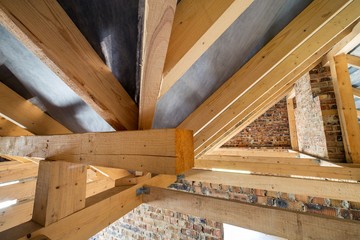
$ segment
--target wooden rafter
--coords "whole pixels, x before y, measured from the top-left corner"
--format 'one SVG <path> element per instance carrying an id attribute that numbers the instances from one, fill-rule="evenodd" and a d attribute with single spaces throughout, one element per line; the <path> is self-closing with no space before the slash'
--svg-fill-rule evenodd
<path id="1" fill-rule="evenodd" d="M 360 6 L 359 2 L 353 2 L 347 7 L 348 2 L 340 4 L 340 2 L 315 1 L 296 18 L 278 35 L 253 58 L 221 87 L 183 122 L 179 127 L 193 130 L 195 135 L 195 149 L 198 149 L 202 144 L 206 149 L 212 141 L 206 142 L 215 134 L 224 134 L 224 124 L 231 123 L 233 127 L 243 119 L 235 119 L 247 106 L 266 93 L 270 94 L 269 90 L 272 86 L 276 86 L 284 91 L 293 84 L 294 78 L 307 69 L 319 58 L 318 53 L 331 48 L 330 44 L 336 44 L 332 41 L 357 19 L 359 18 Z M 312 11 L 320 11 L 333 12 L 333 15 L 328 14 L 326 19 L 322 17 L 316 19 L 310 16 L 316 13 Z M 290 31 L 295 33 L 290 36 L 296 35 L 296 39 L 284 38 L 281 37 Z M 279 59 L 283 56 L 282 61 L 274 65 L 275 59 Z M 302 44 L 294 45 L 297 41 L 303 40 Z M 306 21 L 306 26 L 300 26 L 299 23 L 304 24 Z M 262 79 L 254 85 L 250 85 L 260 79 Z M 310 28 L 315 30 L 310 35 Z M 322 26 L 316 30 L 315 26 Z M 267 74 L 261 75 L 264 70 Z M 241 84 L 236 83 L 241 80 Z M 301 19 L 307 19 L 305 22 Z M 303 28 L 308 31 L 302 31 Z M 282 46 L 277 49 L 276 46 Z M 289 49 L 292 54 L 290 56 Z M 293 77 L 289 76 L 293 73 Z M 248 87 L 251 87 L 250 92 Z"/>
<path id="2" fill-rule="evenodd" d="M 31 51 L 37 56 L 75 92 L 99 114 L 103 118 L 113 127 L 117 130 L 130 129 L 137 129 L 138 111 L 137 107 L 134 102 L 113 75 L 109 69 L 96 53 L 61 7 L 56 0 L 46 0 L 42 1 L 32 0 L 25 1 L 21 0 L 0 0 L 0 23 Z"/>
<path id="3" fill-rule="evenodd" d="M 287 107 L 288 119 L 290 135 L 291 142 L 291 146 L 293 150 L 299 150 L 297 134 L 295 117 L 294 98 L 291 98 L 287 97 Z"/>
<path id="4" fill-rule="evenodd" d="M 354 95 L 360 98 L 360 89 L 352 87 L 354 88 L 352 88 L 353 92 L 353 96 Z"/>
<path id="5" fill-rule="evenodd" d="M 68 129 L 46 114 L 40 109 L 34 105 L 30 102 L 20 96 L 4 84 L 0 82 L 0 113 L 11 119 L 16 122 L 23 126 L 30 132 L 34 134 L 40 135 L 53 134 L 61 134 L 72 133 Z"/>
<path id="6" fill-rule="evenodd" d="M 151 129 L 156 105 L 160 90 L 162 80 L 162 76 L 168 44 L 173 23 L 176 5 L 176 0 L 150 0 L 144 1 L 145 5 L 144 18 L 144 25 L 142 43 L 142 50 L 141 75 L 140 79 L 141 83 L 139 105 L 139 129 Z"/>
<path id="7" fill-rule="evenodd" d="M 214 155 L 221 156 L 219 155 L 230 156 L 235 156 L 254 157 L 263 157 L 290 158 L 300 157 L 300 155 L 298 152 L 281 149 L 257 149 L 237 148 L 220 148 L 210 151 L 206 154 L 204 156 Z"/>
<path id="8" fill-rule="evenodd" d="M 171 174 L 180 173 L 193 167 L 193 141 L 192 132 L 187 130 L 173 129 L 164 129 L 162 130 L 128 131 L 109 133 L 95 133 L 43 136 L 11 137 L 6 137 L 0 138 L 0 153 L 17 156 L 28 156 L 33 157 L 48 158 L 52 160 L 59 160 L 105 167 L 111 167 L 142 171 L 156 173 L 162 173 Z"/>
<path id="9" fill-rule="evenodd" d="M 150 187 L 150 194 L 144 196 L 144 202 L 153 206 L 164 208 L 183 213 L 208 219 L 215 219 L 220 222 L 226 223 L 282 237 L 289 239 L 334 239 L 349 239 L 353 240 L 357 239 L 360 234 L 360 223 L 355 221 L 346 221 L 342 219 L 331 218 L 323 216 L 319 216 L 303 213 L 294 212 L 232 201 L 190 194 L 191 193 L 179 192 L 160 188 Z"/>
<path id="10" fill-rule="evenodd" d="M 32 133 L 20 127 L 14 123 L 10 121 L 5 118 L 0 116 L 0 136 L 29 136 L 33 135 Z"/>
<path id="11" fill-rule="evenodd" d="M 173 29 L 171 35 L 169 46 L 164 69 L 164 79 L 161 89 L 160 96 L 164 95 L 175 83 L 200 57 L 221 35 L 251 4 L 254 0 L 224 0 L 220 1 L 214 0 L 199 0 L 195 1 L 189 0 L 184 0 L 179 3 L 176 10 Z"/>
<path id="12" fill-rule="evenodd" d="M 348 54 L 346 54 L 346 59 L 348 64 L 353 66 L 357 68 L 360 68 L 360 57 Z"/>

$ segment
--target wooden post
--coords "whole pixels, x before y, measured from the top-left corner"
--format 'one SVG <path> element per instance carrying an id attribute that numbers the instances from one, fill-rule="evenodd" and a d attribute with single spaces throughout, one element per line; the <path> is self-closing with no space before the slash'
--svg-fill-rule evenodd
<path id="1" fill-rule="evenodd" d="M 294 98 L 287 98 L 287 106 L 288 118 L 290 134 L 291 141 L 291 145 L 292 149 L 297 151 L 299 150 L 297 134 L 295 117 L 294 100 Z"/>
<path id="2" fill-rule="evenodd" d="M 41 161 L 39 167 L 39 172 L 36 189 L 33 216 L 33 220 L 41 225 L 46 226 L 59 220 L 85 207 L 86 181 L 87 172 L 85 165 L 59 161 Z"/>

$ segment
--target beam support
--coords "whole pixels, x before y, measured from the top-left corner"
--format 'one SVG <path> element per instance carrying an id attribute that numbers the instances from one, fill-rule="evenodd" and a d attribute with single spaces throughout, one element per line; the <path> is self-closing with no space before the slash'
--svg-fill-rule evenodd
<path id="1" fill-rule="evenodd" d="M 150 187 L 150 194 L 144 196 L 144 202 L 155 207 L 160 207 L 187 214 L 234 225 L 273 235 L 297 240 L 306 239 L 332 240 L 345 239 L 353 240 L 358 239 L 360 232 L 360 222 L 312 215 L 304 213 L 300 213 L 260 206 L 203 196 L 182 192 L 165 189 Z"/>
<path id="2" fill-rule="evenodd" d="M 287 109 L 288 117 L 289 127 L 291 142 L 291 146 L 293 150 L 297 151 L 299 150 L 297 134 L 295 117 L 294 98 L 294 97 L 292 98 L 287 98 Z"/>
<path id="3" fill-rule="evenodd" d="M 348 54 L 346 54 L 346 59 L 348 64 L 354 66 L 352 67 L 360 68 L 360 57 Z"/>
<path id="4" fill-rule="evenodd" d="M 176 0 L 145 0 L 144 26 L 143 33 L 142 51 L 141 56 L 142 60 L 141 65 L 141 73 L 140 82 L 141 80 L 139 107 L 139 129 L 151 129 L 155 111 L 156 105 L 160 90 L 162 81 L 162 74 L 171 31 L 176 7 Z"/>
<path id="5" fill-rule="evenodd" d="M 57 2 L 56 0 L 46 0 L 42 1 L 32 0 L 25 1 L 21 0 L 0 0 L 0 23 L 32 52 L 38 57 L 76 93 L 116 130 L 131 129 L 137 129 L 138 113 L 138 109 L 134 102 L 112 74 L 110 70 L 96 53 L 65 12 Z"/>
<path id="6" fill-rule="evenodd" d="M 87 164 L 91 165 L 141 171 L 154 173 L 177 174 L 189 169 L 193 167 L 194 154 L 193 147 L 193 136 L 192 131 L 176 129 L 165 129 L 161 130 L 128 131 L 109 133 L 95 133 L 43 136 L 11 137 L 6 137 L 0 138 L 0 154 L 5 154 L 17 156 L 22 156 L 46 158 L 53 160 L 61 160 L 70 162 Z"/>
<path id="7" fill-rule="evenodd" d="M 164 78 L 160 94 L 160 96 L 164 95 L 176 82 L 200 57 L 230 26 L 251 4 L 254 0 L 224 0 L 220 1 L 214 0 L 199 0 L 195 1 L 189 0 L 182 0 L 178 5 L 176 10 L 173 28 L 171 34 L 164 70 Z"/>

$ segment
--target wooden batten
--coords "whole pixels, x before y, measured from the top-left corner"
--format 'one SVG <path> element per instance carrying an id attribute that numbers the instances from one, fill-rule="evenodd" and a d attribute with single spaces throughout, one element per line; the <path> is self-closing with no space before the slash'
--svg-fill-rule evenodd
<path id="1" fill-rule="evenodd" d="M 176 129 L 166 129 L 162 130 L 131 131 L 107 133 L 95 133 L 43 136 L 11 137 L 6 137 L 0 138 L 0 153 L 17 156 L 21 156 L 38 157 L 86 164 L 98 166 L 119 168 L 133 170 L 155 173 L 177 174 L 192 168 L 194 159 L 193 144 L 193 136 L 191 131 Z"/>
<path id="2" fill-rule="evenodd" d="M 360 57 L 348 54 L 346 54 L 346 59 L 348 64 L 353 66 L 357 68 L 360 68 Z"/>
<path id="3" fill-rule="evenodd" d="M 19 126 L 3 117 L 0 117 L 0 136 L 29 136 L 33 135 L 32 133 L 20 127 Z"/>
<path id="4" fill-rule="evenodd" d="M 354 95 L 360 98 L 360 89 L 352 87 L 354 88 L 352 88 L 353 92 L 353 96 Z"/>

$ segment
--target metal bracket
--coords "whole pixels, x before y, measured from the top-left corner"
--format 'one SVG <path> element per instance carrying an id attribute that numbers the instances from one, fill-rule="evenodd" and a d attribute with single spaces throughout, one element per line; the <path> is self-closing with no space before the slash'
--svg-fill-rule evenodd
<path id="1" fill-rule="evenodd" d="M 140 187 L 142 188 L 138 188 L 136 191 L 136 196 L 138 196 L 144 194 L 150 194 L 150 188 L 146 187 Z"/>

